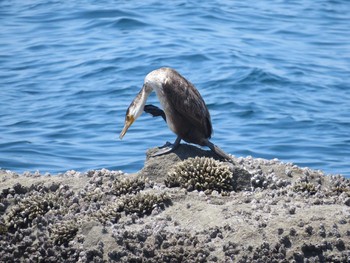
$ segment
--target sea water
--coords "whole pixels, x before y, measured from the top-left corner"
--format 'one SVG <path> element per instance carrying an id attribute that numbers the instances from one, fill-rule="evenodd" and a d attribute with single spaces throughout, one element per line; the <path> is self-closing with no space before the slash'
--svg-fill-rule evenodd
<path id="1" fill-rule="evenodd" d="M 124 122 L 125 111 L 141 87 L 147 73 L 162 66 L 173 67 L 194 84 L 202 95 L 210 111 L 214 130 L 212 141 L 227 152 L 237 156 L 250 156 L 270 159 L 274 158 L 334 174 L 350 176 L 350 4 L 348 0 L 200 1 L 68 1 L 48 0 L 26 1 L 0 1 L 0 167 L 20 172 L 33 171 L 56 173 L 72 169 L 80 171 L 104 168 L 122 170 L 131 173 L 143 167 L 146 149 L 162 145 L 167 141 L 173 142 L 176 137 L 167 127 L 163 120 L 144 114 L 131 127 L 122 141 L 118 137 Z M 159 105 L 155 95 L 149 98 L 150 103 Z"/>

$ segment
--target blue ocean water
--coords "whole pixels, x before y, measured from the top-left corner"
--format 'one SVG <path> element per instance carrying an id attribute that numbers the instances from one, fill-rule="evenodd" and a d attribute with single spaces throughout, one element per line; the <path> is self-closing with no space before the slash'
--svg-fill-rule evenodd
<path id="1" fill-rule="evenodd" d="M 174 141 L 175 137 L 163 121 L 144 114 L 132 126 L 122 141 L 118 137 L 123 125 L 126 108 L 142 86 L 145 75 L 152 70 L 164 66 L 173 67 L 195 84 L 207 103 L 211 114 L 214 130 L 213 142 L 235 156 L 252 156 L 270 159 L 274 158 L 334 174 L 350 176 L 350 2 L 346 0 L 203 1 L 117 1 L 1 0 L 0 8 L 0 167 L 20 172 L 35 171 L 55 173 L 73 169 L 80 171 L 102 168 L 115 169 L 134 172 L 142 168 L 147 148 L 163 145 L 167 141 Z M 159 105 L 154 94 L 149 101 Z"/>

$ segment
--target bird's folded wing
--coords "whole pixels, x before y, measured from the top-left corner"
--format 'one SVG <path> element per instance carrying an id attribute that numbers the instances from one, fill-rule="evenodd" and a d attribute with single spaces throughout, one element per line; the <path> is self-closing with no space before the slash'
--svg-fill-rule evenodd
<path id="1" fill-rule="evenodd" d="M 181 115 L 190 120 L 195 126 L 204 130 L 208 138 L 210 138 L 212 131 L 212 127 L 209 113 L 204 101 L 197 89 L 188 81 L 180 76 L 176 78 L 169 78 L 163 85 L 164 94 L 165 94 L 168 100 L 173 106 L 176 111 Z"/>

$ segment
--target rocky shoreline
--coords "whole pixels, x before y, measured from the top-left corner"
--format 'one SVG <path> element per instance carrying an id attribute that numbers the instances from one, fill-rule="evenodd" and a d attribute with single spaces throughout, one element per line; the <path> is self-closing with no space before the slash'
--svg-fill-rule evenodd
<path id="1" fill-rule="evenodd" d="M 149 150 L 144 168 L 136 174 L 129 175 L 119 171 L 95 170 L 82 173 L 71 171 L 56 176 L 26 173 L 19 175 L 10 171 L 0 170 L 0 262 L 350 262 L 350 180 L 338 175 L 325 175 L 321 172 L 274 160 L 232 157 L 232 163 L 225 163 L 214 160 L 211 152 L 189 145 L 181 145 L 176 152 L 151 159 L 150 155 L 155 149 Z M 192 159 L 186 158 L 200 156 Z"/>

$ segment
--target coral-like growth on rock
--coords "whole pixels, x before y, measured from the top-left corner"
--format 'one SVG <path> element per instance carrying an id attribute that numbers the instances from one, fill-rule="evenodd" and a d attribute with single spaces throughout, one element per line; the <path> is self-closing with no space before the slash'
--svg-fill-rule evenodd
<path id="1" fill-rule="evenodd" d="M 170 197 L 165 193 L 158 194 L 150 193 L 138 193 L 135 195 L 127 195 L 123 196 L 115 202 L 107 205 L 95 213 L 94 217 L 98 219 L 101 223 L 105 224 L 109 221 L 115 224 L 122 217 L 123 213 L 126 215 L 135 214 L 139 217 L 143 217 L 145 215 L 149 215 L 156 207 L 163 209 L 171 203 Z"/>
<path id="2" fill-rule="evenodd" d="M 208 194 L 215 190 L 223 194 L 227 194 L 234 189 L 233 184 L 233 175 L 229 168 L 229 166 L 212 158 L 202 157 L 197 157 L 193 158 L 189 158 L 177 164 L 176 165 L 173 170 L 169 172 L 165 180 L 165 184 L 169 187 L 174 187 L 179 186 L 186 189 L 190 191 L 194 190 L 203 191 Z"/>
<path id="3" fill-rule="evenodd" d="M 142 178 L 137 177 L 137 178 L 132 179 L 126 178 L 128 179 L 118 179 L 113 182 L 111 193 L 117 196 L 119 196 L 129 194 L 135 194 L 139 192 L 145 188 L 146 180 L 145 178 L 141 177 Z"/>
<path id="4" fill-rule="evenodd" d="M 73 240 L 77 233 L 79 228 L 79 225 L 76 220 L 68 220 L 61 222 L 57 222 L 57 223 L 51 226 L 49 230 L 51 238 L 53 239 L 54 243 L 58 245 L 62 245 L 62 244 L 67 246 L 69 241 Z"/>
<path id="5" fill-rule="evenodd" d="M 26 197 L 20 200 L 17 204 L 13 206 L 5 219 L 9 230 L 12 231 L 19 228 L 23 228 L 27 226 L 34 220 L 37 216 L 45 214 L 52 209 L 59 209 L 59 204 L 57 201 L 57 196 L 49 193 L 42 194 L 42 193 L 35 192 L 34 194 Z"/>
<path id="6" fill-rule="evenodd" d="M 127 214 L 136 214 L 139 216 L 150 214 L 154 208 L 158 206 L 159 207 L 163 208 L 167 205 L 170 204 L 170 197 L 165 193 L 158 194 L 148 193 L 138 193 L 138 194 L 130 196 L 125 196 L 118 205 L 119 205 L 118 210 L 120 212 L 124 211 L 126 215 Z"/>
<path id="7" fill-rule="evenodd" d="M 120 218 L 121 218 L 121 214 L 118 210 L 119 206 L 118 207 L 118 203 L 111 203 L 113 204 L 108 204 L 104 207 L 93 214 L 91 215 L 103 224 L 105 225 L 108 222 L 117 223 Z"/>

